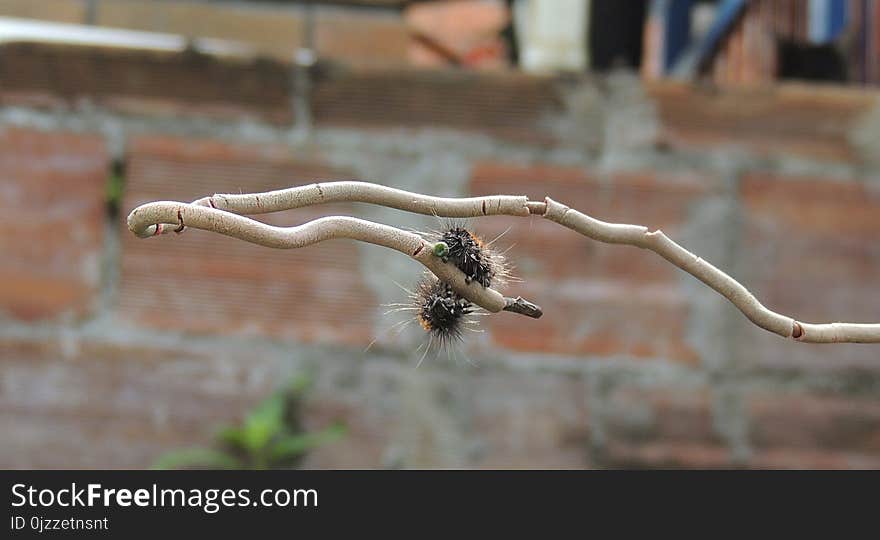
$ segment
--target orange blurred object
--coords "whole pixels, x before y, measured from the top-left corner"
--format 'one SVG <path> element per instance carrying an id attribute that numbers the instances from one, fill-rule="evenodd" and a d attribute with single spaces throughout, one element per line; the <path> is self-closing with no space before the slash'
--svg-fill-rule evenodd
<path id="1" fill-rule="evenodd" d="M 410 61 L 416 66 L 431 67 L 455 65 L 481 69 L 490 68 L 500 68 L 508 66 L 507 47 L 499 35 L 510 22 L 510 14 L 506 5 L 498 0 L 454 0 L 450 1 L 412 4 L 404 10 L 404 18 L 411 35 L 408 53 Z"/>

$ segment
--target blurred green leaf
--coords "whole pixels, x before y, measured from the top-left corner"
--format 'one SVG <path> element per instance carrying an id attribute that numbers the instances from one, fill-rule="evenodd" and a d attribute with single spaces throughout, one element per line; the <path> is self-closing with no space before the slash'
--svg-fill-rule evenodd
<path id="1" fill-rule="evenodd" d="M 222 428 L 217 432 L 216 437 L 217 440 L 235 450 L 246 451 L 246 440 L 244 431 L 242 428 L 234 426 L 228 426 Z"/>
<path id="2" fill-rule="evenodd" d="M 122 198 L 124 187 L 124 177 L 119 171 L 115 171 L 109 175 L 105 188 L 105 194 L 106 202 L 112 207 L 118 207 Z"/>
<path id="3" fill-rule="evenodd" d="M 289 392 L 296 396 L 300 396 L 306 392 L 311 385 L 311 378 L 307 375 L 298 375 L 291 381 L 287 387 Z"/>
<path id="4" fill-rule="evenodd" d="M 272 461 L 281 461 L 298 457 L 315 448 L 324 444 L 337 440 L 346 434 L 347 428 L 341 424 L 336 424 L 318 432 L 284 436 L 273 443 L 270 449 L 270 456 Z"/>
<path id="5" fill-rule="evenodd" d="M 301 399 L 312 383 L 310 376 L 298 376 L 268 398 L 257 405 L 245 418 L 240 425 L 223 427 L 217 431 L 215 437 L 219 449 L 203 448 L 193 448 L 170 452 L 160 457 L 153 466 L 158 469 L 197 468 L 247 468 L 260 469 L 296 466 L 296 460 L 314 448 L 342 437 L 346 432 L 345 426 L 337 424 L 313 433 L 301 433 L 300 407 Z"/>
<path id="6" fill-rule="evenodd" d="M 284 396 L 280 394 L 275 394 L 263 402 L 246 417 L 243 428 L 243 440 L 244 446 L 248 451 L 256 453 L 265 448 L 271 439 L 281 434 L 284 428 Z"/>
<path id="7" fill-rule="evenodd" d="M 233 457 L 223 452 L 208 448 L 190 448 L 169 452 L 163 455 L 154 463 L 153 469 L 171 469 L 194 468 L 219 469 L 235 469 L 242 468 L 242 463 Z"/>

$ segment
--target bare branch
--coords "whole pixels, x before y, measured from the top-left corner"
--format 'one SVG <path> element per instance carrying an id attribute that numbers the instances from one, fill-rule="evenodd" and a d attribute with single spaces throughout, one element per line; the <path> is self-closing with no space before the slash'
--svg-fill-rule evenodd
<path id="1" fill-rule="evenodd" d="M 362 241 L 393 249 L 402 253 L 421 263 L 440 279 L 451 286 L 461 296 L 491 312 L 506 310 L 536 318 L 542 315 L 540 308 L 528 302 L 530 309 L 521 309 L 525 301 L 506 298 L 494 289 L 486 288 L 474 281 L 467 280 L 465 274 L 452 264 L 446 263 L 434 255 L 433 245 L 414 233 L 381 224 L 346 216 L 323 217 L 294 227 L 281 227 L 271 226 L 252 219 L 212 208 L 179 202 L 161 201 L 139 206 L 132 211 L 128 218 L 129 229 L 139 237 L 147 237 L 182 230 L 183 225 L 214 232 L 267 247 L 283 249 L 299 248 L 336 238 L 344 238 Z"/>
<path id="2" fill-rule="evenodd" d="M 198 200 L 191 204 L 168 202 L 152 203 L 136 208 L 129 217 L 129 228 L 141 237 L 174 231 L 181 232 L 184 224 L 216 232 L 269 247 L 288 248 L 300 247 L 332 238 L 348 238 L 373 243 L 397 250 L 419 261 L 462 296 L 491 312 L 506 310 L 535 317 L 540 316 L 540 308 L 522 299 L 506 298 L 496 291 L 467 282 L 463 273 L 433 256 L 428 243 L 415 234 L 384 225 L 349 217 L 338 216 L 321 218 L 297 227 L 286 228 L 274 227 L 233 214 L 252 214 L 272 212 L 331 202 L 363 202 L 440 217 L 477 217 L 489 215 L 542 216 L 592 239 L 605 243 L 630 245 L 653 251 L 674 265 L 694 276 L 726 298 L 757 326 L 781 336 L 802 342 L 821 343 L 859 342 L 864 343 L 880 343 L 880 324 L 839 323 L 815 324 L 800 322 L 766 308 L 744 286 L 722 271 L 671 240 L 661 230 L 651 231 L 644 226 L 610 223 L 598 220 L 548 198 L 544 202 L 529 201 L 527 197 L 503 195 L 467 198 L 444 198 L 428 196 L 364 182 L 345 181 L 313 184 L 259 194 L 233 195 L 218 194 Z"/>
<path id="3" fill-rule="evenodd" d="M 786 338 L 790 337 L 798 341 L 816 343 L 854 342 L 869 343 L 880 342 L 880 324 L 835 323 L 825 324 L 813 324 L 803 323 L 770 310 L 764 306 L 740 283 L 710 263 L 695 255 L 670 239 L 661 230 L 651 231 L 643 226 L 603 222 L 572 209 L 547 197 L 544 217 L 593 239 L 606 243 L 631 245 L 653 251 L 671 263 L 695 277 L 726 298 L 757 326 Z"/>
<path id="4" fill-rule="evenodd" d="M 193 204 L 207 206 L 240 214 L 261 214 L 332 202 L 363 202 L 423 214 L 459 218 L 504 214 L 525 217 L 531 213 L 526 206 L 528 198 L 524 196 L 490 196 L 466 198 L 446 198 L 429 196 L 365 182 L 355 181 L 338 181 L 312 184 L 257 194 L 217 194 L 197 200 Z"/>

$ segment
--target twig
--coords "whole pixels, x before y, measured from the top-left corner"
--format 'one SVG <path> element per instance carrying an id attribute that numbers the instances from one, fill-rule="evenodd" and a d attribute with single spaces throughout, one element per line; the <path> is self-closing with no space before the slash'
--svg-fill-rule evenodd
<path id="1" fill-rule="evenodd" d="M 638 225 L 608 223 L 593 218 L 548 198 L 544 202 L 530 201 L 524 196 L 491 196 L 467 198 L 444 198 L 427 196 L 364 182 L 345 181 L 320 183 L 263 193 L 242 195 L 220 194 L 198 200 L 191 204 L 168 202 L 149 203 L 136 208 L 129 217 L 129 228 L 139 236 L 149 236 L 174 230 L 181 233 L 184 224 L 271 247 L 289 248 L 300 247 L 332 238 L 351 238 L 395 249 L 419 261 L 461 295 L 491 312 L 505 310 L 532 316 L 540 313 L 540 308 L 522 299 L 505 298 L 498 292 L 466 281 L 463 272 L 433 256 L 429 244 L 417 235 L 388 226 L 343 216 L 321 218 L 297 227 L 286 228 L 274 227 L 233 214 L 255 214 L 272 212 L 331 202 L 364 202 L 419 213 L 444 217 L 477 217 L 489 215 L 542 216 L 599 242 L 630 245 L 653 251 L 674 265 L 694 276 L 726 298 L 757 326 L 786 338 L 813 343 L 838 343 L 843 342 L 880 343 L 880 324 L 838 323 L 816 324 L 800 322 L 766 308 L 739 282 L 670 239 L 660 230 L 653 231 Z"/>
<path id="2" fill-rule="evenodd" d="M 651 231 L 644 226 L 608 223 L 595 219 L 555 201 L 547 197 L 544 217 L 593 239 L 606 243 L 631 245 L 653 251 L 674 265 L 695 277 L 726 298 L 757 326 L 786 338 L 790 337 L 800 342 L 823 343 L 852 342 L 865 343 L 880 343 L 880 324 L 835 323 L 819 324 L 803 323 L 770 310 L 764 306 L 740 283 L 710 263 L 695 255 L 667 237 L 661 230 Z"/>
<path id="3" fill-rule="evenodd" d="M 128 228 L 140 238 L 164 234 L 173 231 L 182 232 L 184 225 L 222 234 L 267 247 L 283 249 L 299 248 L 335 238 L 346 238 L 371 243 L 396 250 L 418 261 L 465 298 L 491 312 L 509 311 L 538 319 L 542 314 L 540 307 L 521 299 L 507 298 L 493 289 L 484 287 L 475 281 L 471 281 L 455 266 L 434 255 L 434 245 L 416 234 L 386 225 L 346 216 L 323 217 L 294 227 L 281 227 L 271 226 L 252 219 L 224 211 L 197 205 L 177 202 L 161 201 L 138 206 L 128 217 Z"/>
<path id="4" fill-rule="evenodd" d="M 312 184 L 256 194 L 217 194 L 194 201 L 193 204 L 249 215 L 275 212 L 331 202 L 355 202 L 368 203 L 422 214 L 456 218 L 464 218 L 488 215 L 500 215 L 529 216 L 528 198 L 524 196 L 489 196 L 465 198 L 448 198 L 429 196 L 366 182 L 354 181 L 338 181 Z"/>

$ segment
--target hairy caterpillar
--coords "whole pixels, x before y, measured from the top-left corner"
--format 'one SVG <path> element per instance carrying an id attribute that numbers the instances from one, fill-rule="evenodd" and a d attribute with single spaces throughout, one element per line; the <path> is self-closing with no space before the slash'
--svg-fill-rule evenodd
<path id="1" fill-rule="evenodd" d="M 446 254 L 442 257 L 445 262 L 451 262 L 465 274 L 468 282 L 475 281 L 486 287 L 490 287 L 493 279 L 498 273 L 499 269 L 497 262 L 498 256 L 491 253 L 491 250 L 487 249 L 481 239 L 463 227 L 456 225 L 441 234 L 439 240 L 445 243 L 448 247 Z"/>
<path id="2" fill-rule="evenodd" d="M 473 316 L 483 314 L 482 309 L 456 294 L 451 287 L 428 272 L 410 295 L 413 310 L 420 325 L 430 336 L 427 349 L 436 343 L 440 349 L 462 339 L 463 330 L 477 323 Z M 510 268 L 503 254 L 493 249 L 492 245 L 501 235 L 488 243 L 469 230 L 463 223 L 447 221 L 441 231 L 434 231 L 426 235 L 437 247 L 435 254 L 458 268 L 465 274 L 468 281 L 475 281 L 486 287 L 501 287 L 510 279 Z"/>
<path id="3" fill-rule="evenodd" d="M 467 317 L 475 312 L 474 306 L 467 300 L 456 294 L 449 285 L 441 281 L 431 274 L 424 276 L 417 286 L 412 299 L 417 309 L 416 318 L 423 329 L 435 336 L 440 346 L 444 346 L 453 341 L 461 340 L 464 325 L 471 321 Z"/>
<path id="4" fill-rule="evenodd" d="M 418 348 L 425 349 L 419 361 L 419 366 L 431 349 L 453 351 L 451 345 L 462 340 L 464 330 L 479 331 L 473 328 L 477 323 L 477 317 L 487 314 L 483 309 L 457 294 L 453 289 L 430 272 L 426 272 L 413 290 L 397 285 L 409 295 L 406 302 L 385 304 L 389 309 L 385 314 L 396 312 L 409 312 L 413 317 L 398 322 L 387 330 L 397 329 L 397 334 L 414 321 L 428 334 L 428 340 Z M 510 267 L 502 253 L 491 247 L 506 231 L 490 242 L 485 242 L 463 223 L 446 219 L 441 230 L 419 233 L 435 245 L 433 253 L 445 262 L 453 264 L 465 274 L 468 281 L 475 281 L 486 287 L 500 288 L 511 280 Z M 375 338 L 367 350 L 375 343 Z"/>
<path id="5" fill-rule="evenodd" d="M 464 273 L 468 281 L 475 281 L 486 287 L 503 287 L 510 279 L 510 266 L 505 259 L 504 254 L 495 250 L 492 246 L 504 233 L 489 242 L 485 242 L 468 228 L 466 224 L 458 221 L 449 220 L 444 222 L 444 228 L 440 231 L 433 231 L 425 235 L 431 241 L 444 243 L 448 248 L 446 252 L 437 254 L 445 261 L 452 263 Z"/>

